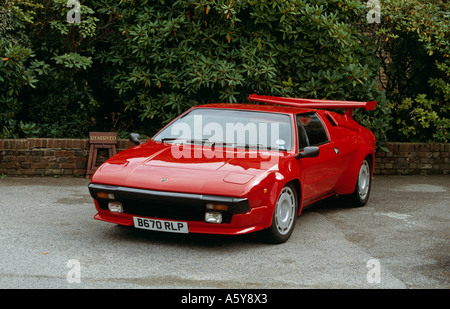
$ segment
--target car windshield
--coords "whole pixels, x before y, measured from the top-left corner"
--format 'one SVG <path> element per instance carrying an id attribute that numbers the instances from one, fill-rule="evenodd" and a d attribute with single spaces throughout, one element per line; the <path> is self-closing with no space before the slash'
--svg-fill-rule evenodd
<path id="1" fill-rule="evenodd" d="M 163 130 L 153 138 L 154 141 L 174 143 L 184 143 L 208 145 L 212 147 L 218 146 L 240 148 L 270 150 L 280 150 L 282 151 L 291 150 L 293 145 L 291 120 L 289 115 L 284 114 L 250 111 L 223 109 L 197 108 L 182 116 Z"/>

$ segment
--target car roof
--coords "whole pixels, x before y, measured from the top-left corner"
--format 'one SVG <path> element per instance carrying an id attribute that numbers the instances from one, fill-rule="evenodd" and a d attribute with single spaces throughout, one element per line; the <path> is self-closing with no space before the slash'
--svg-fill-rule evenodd
<path id="1" fill-rule="evenodd" d="M 270 112 L 277 113 L 294 114 L 316 111 L 315 109 L 307 108 L 302 108 L 286 106 L 282 106 L 261 104 L 250 104 L 228 103 L 215 103 L 211 104 L 207 104 L 195 106 L 194 108 L 211 108 L 226 109 L 230 109 L 252 111 Z"/>

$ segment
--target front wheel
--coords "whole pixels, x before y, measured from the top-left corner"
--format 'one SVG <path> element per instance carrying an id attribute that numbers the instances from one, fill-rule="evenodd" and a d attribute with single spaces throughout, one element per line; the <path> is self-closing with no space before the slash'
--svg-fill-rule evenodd
<path id="1" fill-rule="evenodd" d="M 294 229 L 298 211 L 298 205 L 297 196 L 295 188 L 291 184 L 287 184 L 281 191 L 278 198 L 277 202 L 275 206 L 271 227 L 266 230 L 268 240 L 272 243 L 277 244 L 283 243 L 287 241 L 290 237 Z"/>

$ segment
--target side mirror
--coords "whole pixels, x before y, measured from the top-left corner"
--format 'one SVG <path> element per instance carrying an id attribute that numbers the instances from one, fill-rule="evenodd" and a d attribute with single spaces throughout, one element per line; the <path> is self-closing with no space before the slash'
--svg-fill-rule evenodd
<path id="1" fill-rule="evenodd" d="M 305 158 L 309 158 L 316 157 L 319 155 L 320 151 L 319 147 L 313 146 L 315 147 L 305 147 L 302 152 L 297 153 L 295 156 L 296 159 Z"/>
<path id="2" fill-rule="evenodd" d="M 135 145 L 139 145 L 142 144 L 142 141 L 140 141 L 140 135 L 136 133 L 130 133 L 129 137 L 129 141 L 133 142 Z"/>

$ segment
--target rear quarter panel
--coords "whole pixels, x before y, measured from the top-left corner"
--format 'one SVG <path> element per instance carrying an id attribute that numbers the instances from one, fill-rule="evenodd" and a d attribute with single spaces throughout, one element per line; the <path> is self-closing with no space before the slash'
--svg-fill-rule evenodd
<path id="1" fill-rule="evenodd" d="M 335 192 L 340 195 L 350 194 L 354 191 L 361 164 L 366 157 L 370 158 L 372 170 L 373 173 L 375 148 L 376 142 L 374 134 L 369 130 L 361 126 L 357 122 L 342 115 L 336 114 L 328 111 L 324 116 L 324 121 L 329 132 L 330 139 L 334 142 L 340 153 L 339 162 L 335 162 L 342 166 L 343 170 L 341 176 L 336 184 Z M 332 116 L 337 121 L 335 122 L 328 115 Z"/>

